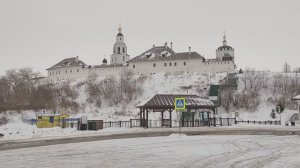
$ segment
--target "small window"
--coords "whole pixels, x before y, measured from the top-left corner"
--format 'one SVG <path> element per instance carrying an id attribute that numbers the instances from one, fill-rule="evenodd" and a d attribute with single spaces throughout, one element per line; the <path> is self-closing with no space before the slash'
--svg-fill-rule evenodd
<path id="1" fill-rule="evenodd" d="M 177 66 L 177 63 L 175 61 L 174 66 Z"/>
<path id="2" fill-rule="evenodd" d="M 165 68 L 167 65 L 165 62 L 164 64 Z"/>
<path id="3" fill-rule="evenodd" d="M 135 65 L 133 65 L 133 68 L 135 68 Z"/>
<path id="4" fill-rule="evenodd" d="M 60 75 L 60 70 L 59 73 Z"/>
<path id="5" fill-rule="evenodd" d="M 120 47 L 118 47 L 118 53 L 120 53 Z"/>
<path id="6" fill-rule="evenodd" d="M 67 74 L 67 69 L 66 72 Z"/>
<path id="7" fill-rule="evenodd" d="M 125 53 L 125 48 L 123 46 L 123 53 Z"/>
<path id="8" fill-rule="evenodd" d="M 70 70 L 70 73 L 72 73 L 72 70 Z"/>
<path id="9" fill-rule="evenodd" d="M 156 67 L 156 64 L 154 62 L 153 67 Z"/>
<path id="10" fill-rule="evenodd" d="M 183 66 L 186 66 L 186 62 L 182 63 L 185 65 Z"/>
<path id="11" fill-rule="evenodd" d="M 77 69 L 77 72 L 79 72 L 79 69 Z"/>
<path id="12" fill-rule="evenodd" d="M 169 66 L 172 66 L 172 63 L 170 61 Z"/>
<path id="13" fill-rule="evenodd" d="M 125 56 L 123 56 L 123 63 L 125 60 Z M 123 49 L 124 49 L 124 48 L 123 47 Z M 124 50 L 123 51 L 124 53 Z"/>

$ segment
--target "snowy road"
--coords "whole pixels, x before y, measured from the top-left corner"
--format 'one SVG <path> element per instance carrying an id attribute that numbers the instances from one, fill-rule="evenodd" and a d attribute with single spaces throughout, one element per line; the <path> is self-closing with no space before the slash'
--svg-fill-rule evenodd
<path id="1" fill-rule="evenodd" d="M 155 137 L 108 140 L 56 145 L 0 151 L 0 155 L 1 167 L 97 167 L 105 168 L 108 167 L 134 167 L 138 168 L 143 167 L 156 167 L 177 168 L 192 167 L 196 168 L 203 167 L 252 167 L 286 167 L 300 167 L 300 136 L 295 135 L 287 136 L 259 135 L 230 135 L 224 136 L 220 135 L 212 136 L 179 136 L 175 134 L 167 137 Z"/>

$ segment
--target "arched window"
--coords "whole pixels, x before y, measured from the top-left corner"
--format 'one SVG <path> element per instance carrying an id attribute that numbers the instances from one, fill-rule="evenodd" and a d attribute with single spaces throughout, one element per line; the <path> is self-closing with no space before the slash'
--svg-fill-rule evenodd
<path id="1" fill-rule="evenodd" d="M 123 46 L 123 53 L 125 53 L 125 48 Z"/>
<path id="2" fill-rule="evenodd" d="M 156 65 L 157 64 L 153 63 L 153 67 L 156 67 Z"/>
<path id="3" fill-rule="evenodd" d="M 175 61 L 174 66 L 177 66 L 177 63 Z"/>
<path id="4" fill-rule="evenodd" d="M 133 65 L 133 68 L 135 68 L 135 65 Z"/>
<path id="5" fill-rule="evenodd" d="M 172 66 L 172 63 L 170 61 L 169 66 Z"/>
<path id="6" fill-rule="evenodd" d="M 186 66 L 186 62 L 182 63 L 185 65 L 183 66 Z"/>
<path id="7" fill-rule="evenodd" d="M 120 53 L 120 47 L 118 47 L 118 53 Z"/>
<path id="8" fill-rule="evenodd" d="M 165 62 L 164 64 L 165 68 L 167 65 Z"/>

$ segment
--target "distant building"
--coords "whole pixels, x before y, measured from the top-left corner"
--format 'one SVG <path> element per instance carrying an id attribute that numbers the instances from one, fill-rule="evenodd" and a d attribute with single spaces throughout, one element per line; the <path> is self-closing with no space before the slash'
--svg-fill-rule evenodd
<path id="1" fill-rule="evenodd" d="M 101 77 L 112 75 L 119 75 L 121 71 L 128 70 L 132 70 L 137 75 L 141 75 L 154 74 L 160 72 L 188 72 L 211 73 L 215 73 L 224 72 L 233 73 L 237 70 L 234 61 L 234 49 L 230 46 L 227 45 L 226 36 L 223 36 L 223 45 L 216 50 L 216 58 L 212 59 L 208 59 L 196 52 L 192 51 L 190 46 L 188 52 L 175 52 L 172 47 L 172 41 L 170 48 L 166 42 L 163 46 L 155 46 L 139 55 L 131 59 L 127 52 L 127 47 L 124 41 L 124 36 L 121 31 L 123 30 L 119 26 L 119 31 L 116 37 L 116 41 L 113 47 L 113 52 L 110 58 L 110 65 L 106 59 L 103 60 L 101 65 L 87 65 L 77 57 L 67 58 L 47 69 L 48 73 L 47 81 L 56 81 L 70 79 L 86 78 L 89 74 L 95 74 Z"/>

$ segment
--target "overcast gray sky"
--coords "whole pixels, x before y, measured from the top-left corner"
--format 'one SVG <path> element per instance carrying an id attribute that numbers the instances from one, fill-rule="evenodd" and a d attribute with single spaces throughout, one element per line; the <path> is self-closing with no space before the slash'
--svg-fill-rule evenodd
<path id="1" fill-rule="evenodd" d="M 216 49 L 222 44 L 222 35 L 226 30 L 228 45 L 232 46 L 235 50 L 236 63 L 239 68 L 251 67 L 260 70 L 281 71 L 285 61 L 291 65 L 292 69 L 300 66 L 300 1 L 294 0 L 251 0 L 245 1 L 235 0 L 138 0 L 49 0 L 0 0 L 0 75 L 5 74 L 6 69 L 25 67 L 31 67 L 46 75 L 46 69 L 65 58 L 77 56 L 89 65 L 101 64 L 103 58 L 111 55 L 119 23 L 121 22 L 129 55 L 133 58 L 154 45 L 162 45 L 166 42 L 173 42 L 174 52 L 181 52 L 188 51 L 188 46 L 207 58 L 214 58 Z"/>

